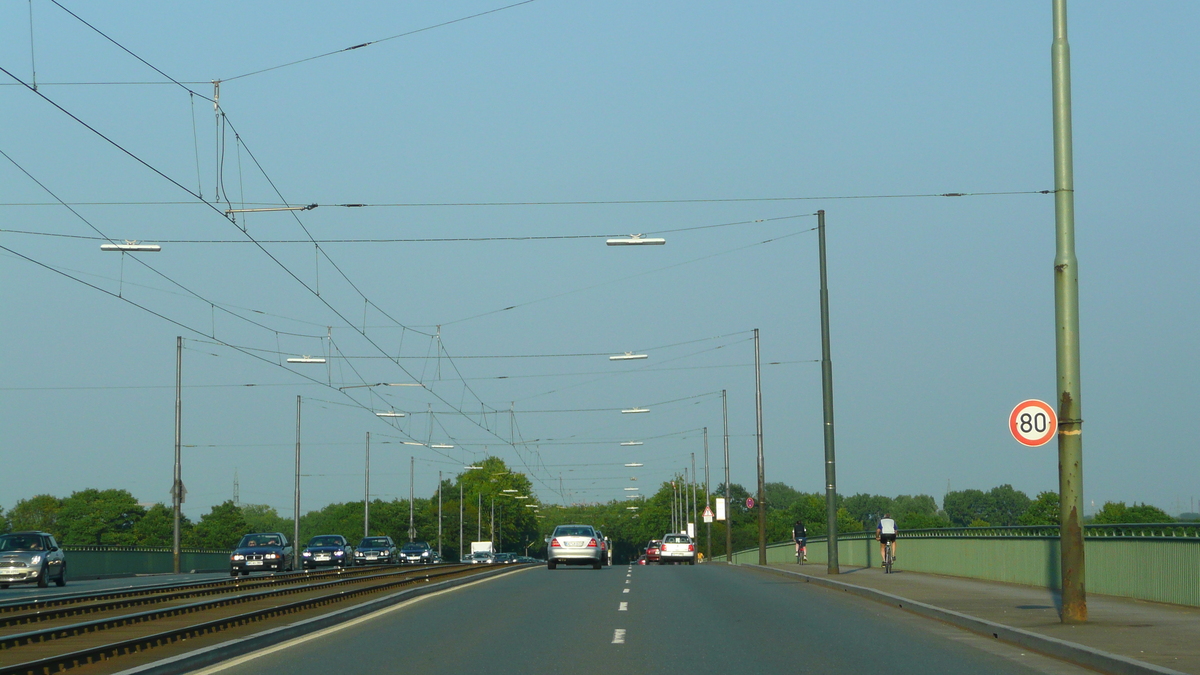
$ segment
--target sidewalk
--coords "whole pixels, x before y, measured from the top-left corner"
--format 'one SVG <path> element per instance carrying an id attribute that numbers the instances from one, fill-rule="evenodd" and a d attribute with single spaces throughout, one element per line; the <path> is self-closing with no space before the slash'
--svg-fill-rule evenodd
<path id="1" fill-rule="evenodd" d="M 841 575 L 828 575 L 824 564 L 776 564 L 767 565 L 773 570 L 801 573 L 816 581 L 833 581 L 873 590 L 1009 627 L 1173 670 L 1200 675 L 1200 608 L 1155 603 L 1111 596 L 1088 595 L 1089 622 L 1082 625 L 1065 625 L 1059 622 L 1057 591 L 1003 583 L 909 572 L 899 569 L 887 576 L 881 569 L 843 567 Z"/>

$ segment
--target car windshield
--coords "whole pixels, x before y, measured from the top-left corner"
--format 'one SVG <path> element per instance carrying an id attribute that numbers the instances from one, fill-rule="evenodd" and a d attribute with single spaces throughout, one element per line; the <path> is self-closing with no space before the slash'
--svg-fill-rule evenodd
<path id="1" fill-rule="evenodd" d="M 0 551 L 8 552 L 15 551 L 27 551 L 44 550 L 45 546 L 42 537 L 35 535 L 10 535 L 0 536 Z"/>
<path id="2" fill-rule="evenodd" d="M 685 535 L 670 535 L 665 537 L 664 543 L 690 543 L 690 538 Z"/>
<path id="3" fill-rule="evenodd" d="M 254 534 L 244 536 L 238 546 L 240 548 L 264 546 L 282 546 L 281 539 L 276 535 Z"/>
<path id="4" fill-rule="evenodd" d="M 388 546 L 388 542 L 386 538 L 368 538 L 362 540 L 359 545 L 360 548 L 385 548 Z"/>
<path id="5" fill-rule="evenodd" d="M 312 547 L 325 546 L 341 546 L 345 545 L 343 539 L 338 536 L 318 536 L 313 538 L 309 541 L 308 546 Z"/>
<path id="6" fill-rule="evenodd" d="M 429 548 L 427 544 L 421 543 L 410 543 L 405 545 L 402 550 L 406 552 L 421 552 Z"/>
<path id="7" fill-rule="evenodd" d="M 595 536 L 593 528 L 589 526 L 560 526 L 556 528 L 553 536 L 572 536 L 591 537 Z"/>

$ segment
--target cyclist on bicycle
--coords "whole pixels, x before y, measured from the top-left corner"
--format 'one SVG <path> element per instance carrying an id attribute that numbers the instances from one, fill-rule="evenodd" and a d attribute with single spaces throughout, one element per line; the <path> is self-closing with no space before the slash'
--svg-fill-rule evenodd
<path id="1" fill-rule="evenodd" d="M 896 557 L 896 551 L 897 529 L 895 520 L 890 515 L 890 513 L 885 513 L 883 517 L 877 525 L 876 538 L 880 543 L 880 557 L 882 562 L 885 557 L 885 544 L 891 543 L 892 560 L 895 561 Z"/>
<path id="2" fill-rule="evenodd" d="M 793 537 L 796 548 L 796 554 L 798 562 L 807 562 L 806 545 L 807 532 L 802 520 L 798 519 L 795 523 L 793 529 Z"/>

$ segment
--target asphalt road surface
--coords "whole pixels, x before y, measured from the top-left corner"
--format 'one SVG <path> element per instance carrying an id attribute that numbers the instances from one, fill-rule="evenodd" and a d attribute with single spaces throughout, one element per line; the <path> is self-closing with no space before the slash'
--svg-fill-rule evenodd
<path id="1" fill-rule="evenodd" d="M 198 672 L 238 675 L 273 671 L 294 675 L 336 672 L 505 673 L 877 673 L 926 675 L 976 673 L 1035 673 L 1078 674 L 1093 672 L 879 604 L 768 573 L 710 563 L 696 566 L 617 566 L 596 571 L 589 568 L 529 569 L 412 601 L 353 622 Z"/>

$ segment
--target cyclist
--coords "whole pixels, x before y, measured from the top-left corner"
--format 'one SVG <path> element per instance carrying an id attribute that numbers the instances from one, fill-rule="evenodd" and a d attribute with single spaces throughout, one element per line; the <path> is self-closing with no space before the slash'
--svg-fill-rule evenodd
<path id="1" fill-rule="evenodd" d="M 807 534 L 805 524 L 798 518 L 793 527 L 793 537 L 796 548 L 796 554 L 798 562 L 807 562 L 806 545 L 806 540 Z"/>
<path id="2" fill-rule="evenodd" d="M 890 513 L 885 513 L 883 517 L 878 524 L 876 534 L 876 538 L 880 543 L 880 558 L 882 567 L 885 551 L 885 545 L 890 542 L 892 546 L 892 560 L 895 562 L 897 546 L 896 542 L 897 538 L 897 529 L 895 520 L 890 515 Z"/>

